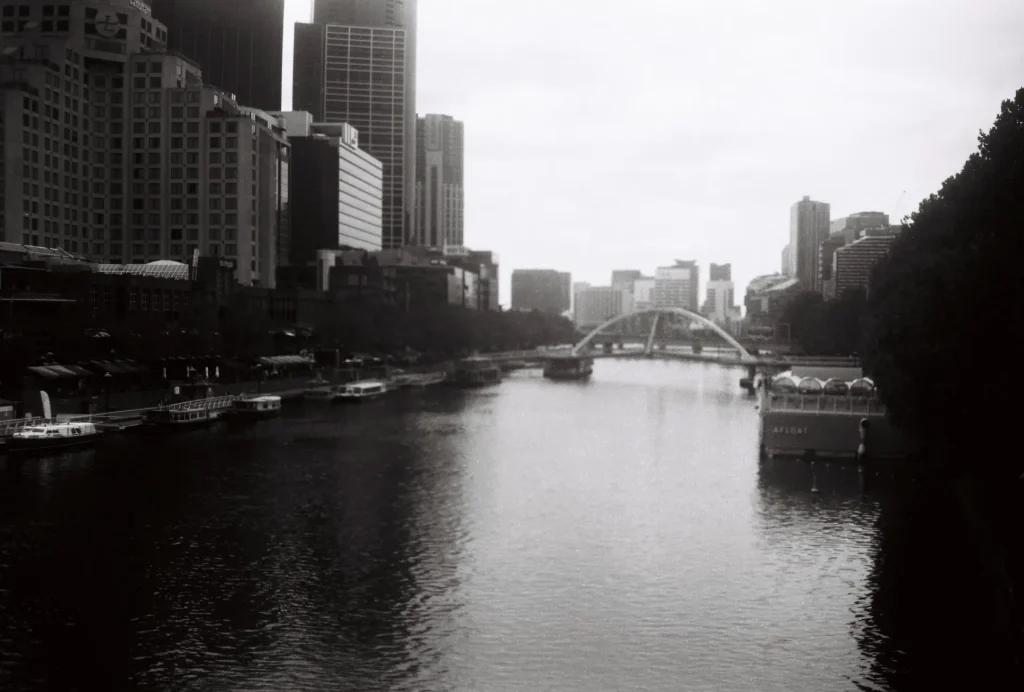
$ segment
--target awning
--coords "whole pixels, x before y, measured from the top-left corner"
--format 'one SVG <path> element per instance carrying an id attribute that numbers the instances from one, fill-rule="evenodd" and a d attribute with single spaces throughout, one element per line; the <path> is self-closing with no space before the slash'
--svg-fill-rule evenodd
<path id="1" fill-rule="evenodd" d="M 95 373 L 88 370 L 77 365 L 67 365 L 61 366 L 81 377 L 91 377 L 95 376 Z"/>
<path id="2" fill-rule="evenodd" d="M 127 371 L 113 363 L 105 361 L 94 361 L 92 364 L 101 369 L 105 373 L 112 375 L 121 375 L 128 374 L 128 371 Z"/>
<path id="3" fill-rule="evenodd" d="M 61 375 L 68 377 L 75 378 L 81 377 L 78 374 L 66 367 L 58 364 L 52 364 L 54 365 L 45 366 Z"/>
<path id="4" fill-rule="evenodd" d="M 258 358 L 258 362 L 263 365 L 268 366 L 293 365 L 310 365 L 313 361 L 307 359 L 297 355 L 287 355 L 285 356 L 262 357 Z"/>
<path id="5" fill-rule="evenodd" d="M 39 376 L 49 379 L 57 379 L 64 376 L 48 367 L 40 366 L 31 366 L 26 369 Z"/>

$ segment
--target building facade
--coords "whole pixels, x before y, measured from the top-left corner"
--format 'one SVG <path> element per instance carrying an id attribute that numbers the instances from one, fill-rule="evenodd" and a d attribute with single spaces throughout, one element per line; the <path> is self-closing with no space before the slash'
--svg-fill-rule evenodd
<path id="1" fill-rule="evenodd" d="M 511 274 L 511 306 L 513 310 L 536 310 L 550 314 L 561 315 L 571 308 L 571 277 L 569 273 L 546 269 L 516 269 Z"/>
<path id="2" fill-rule="evenodd" d="M 683 261 L 677 260 L 673 267 L 657 267 L 654 278 L 653 307 L 657 308 L 674 307 L 686 309 L 696 313 L 699 309 L 699 268 L 695 261 Z"/>
<path id="3" fill-rule="evenodd" d="M 292 191 L 294 231 L 291 237 L 289 263 L 302 265 L 315 262 L 317 250 L 351 249 L 373 251 L 382 249 L 382 194 L 383 176 L 381 163 L 358 147 L 358 131 L 347 125 L 315 125 L 310 126 L 308 134 L 288 137 L 292 152 Z"/>
<path id="4" fill-rule="evenodd" d="M 703 314 L 717 324 L 724 326 L 729 324 L 734 317 L 735 309 L 734 285 L 731 276 L 731 264 L 719 265 L 712 263 L 709 270 L 709 279 L 707 283 L 705 303 L 702 310 Z"/>
<path id="5" fill-rule="evenodd" d="M 802 200 L 792 205 L 790 224 L 790 270 L 787 274 L 798 279 L 805 290 L 820 291 L 819 264 L 820 258 L 819 247 L 830 235 L 830 206 L 826 203 L 813 201 L 806 195 Z"/>
<path id="6" fill-rule="evenodd" d="M 414 201 L 416 158 L 416 121 L 415 98 L 416 66 L 416 0 L 318 0 L 314 6 L 314 24 L 295 24 L 295 48 L 293 68 L 293 109 L 311 112 L 317 122 L 345 122 L 359 130 L 363 149 L 383 164 L 383 244 L 385 248 L 397 248 L 411 242 L 414 228 Z"/>
<path id="7" fill-rule="evenodd" d="M 574 313 L 575 324 L 582 329 L 592 329 L 613 317 L 623 314 L 623 296 L 624 292 L 621 288 L 606 287 L 588 287 L 576 294 L 576 305 Z"/>
<path id="8" fill-rule="evenodd" d="M 25 5 L 24 22 L 0 23 L 7 61 L 0 65 L 4 157 L 0 222 L 5 240 L 66 249 L 105 263 L 146 263 L 163 259 L 190 261 L 196 253 L 226 257 L 234 261 L 240 283 L 274 287 L 278 232 L 288 221 L 287 143 L 277 121 L 261 111 L 240 107 L 229 93 L 203 84 L 199 67 L 180 55 L 166 52 L 160 38 L 167 32 L 137 1 L 115 0 L 105 3 L 75 0 L 61 6 Z M 45 35 L 22 29 L 34 21 L 54 29 Z"/>
<path id="9" fill-rule="evenodd" d="M 448 247 L 460 247 L 464 245 L 464 124 L 447 115 L 427 115 L 417 119 L 416 143 L 417 147 L 415 201 L 416 206 L 415 225 L 412 243 L 420 246 L 441 249 Z"/>
<path id="10" fill-rule="evenodd" d="M 154 17 L 166 25 L 168 36 L 168 47 L 185 55 L 201 67 L 204 81 L 234 95 L 238 103 L 268 111 L 281 109 L 282 57 L 284 34 L 284 0 L 144 0 L 133 0 L 136 6 L 148 3 Z"/>
<path id="11" fill-rule="evenodd" d="M 791 246 L 788 244 L 783 247 L 781 258 L 780 274 L 789 275 L 792 270 L 791 253 Z"/>
<path id="12" fill-rule="evenodd" d="M 801 292 L 802 288 L 798 279 L 780 273 L 755 277 L 748 286 L 745 295 L 746 320 L 749 330 L 763 330 L 768 340 L 775 339 L 783 312 L 793 298 Z"/>
<path id="13" fill-rule="evenodd" d="M 639 270 L 613 270 L 611 277 L 611 286 L 619 288 L 631 288 L 634 282 L 642 277 L 642 272 Z"/>
<path id="14" fill-rule="evenodd" d="M 885 256 L 898 236 L 898 232 L 889 232 L 866 235 L 836 251 L 834 261 L 835 297 L 841 297 L 846 291 L 857 290 L 869 291 L 872 268 Z"/>

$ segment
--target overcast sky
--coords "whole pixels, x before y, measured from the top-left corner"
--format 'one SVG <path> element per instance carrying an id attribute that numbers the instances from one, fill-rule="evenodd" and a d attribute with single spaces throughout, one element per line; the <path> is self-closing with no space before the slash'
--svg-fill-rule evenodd
<path id="1" fill-rule="evenodd" d="M 1024 0 L 633 0 L 419 0 L 418 112 L 451 114 L 466 125 L 466 245 L 498 251 L 502 262 L 502 302 L 508 304 L 509 276 L 513 268 L 548 267 L 572 272 L 573 280 L 607 285 L 612 268 L 634 268 L 649 272 L 676 259 L 698 259 L 705 280 L 709 262 L 732 262 L 738 297 L 753 276 L 778 270 L 788 231 L 790 205 L 805 195 L 831 204 L 833 218 L 868 209 L 904 217 L 960 167 L 976 146 L 978 130 L 990 127 L 1002 102 L 1024 83 Z M 288 20 L 308 21 L 311 0 L 288 0 Z M 291 105 L 290 40 L 286 42 L 285 107 Z"/>

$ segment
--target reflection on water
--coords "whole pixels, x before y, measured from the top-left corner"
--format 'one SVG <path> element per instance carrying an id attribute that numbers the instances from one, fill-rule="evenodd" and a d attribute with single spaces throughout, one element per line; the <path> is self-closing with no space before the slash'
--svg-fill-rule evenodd
<path id="1" fill-rule="evenodd" d="M 756 411 L 736 383 L 738 371 L 698 364 L 599 361 L 593 381 L 581 385 L 519 375 L 494 388 L 465 392 L 444 389 L 403 394 L 359 407 L 298 406 L 264 424 L 152 439 L 123 437 L 94 452 L 38 462 L 4 463 L 0 480 L 0 690 L 59 689 L 374 690 L 779 690 L 910 689 L 929 676 L 928 656 L 966 638 L 955 633 L 936 645 L 914 620 L 929 585 L 967 588 L 969 575 L 927 535 L 938 509 L 921 505 L 917 486 L 864 488 L 854 467 L 757 461 Z M 925 630 L 949 632 L 936 615 L 924 618 Z M 966 655 L 946 666 L 967 669 L 976 659 Z M 923 578 L 921 564 L 942 574 Z M 965 615 L 936 606 L 948 618 Z"/>

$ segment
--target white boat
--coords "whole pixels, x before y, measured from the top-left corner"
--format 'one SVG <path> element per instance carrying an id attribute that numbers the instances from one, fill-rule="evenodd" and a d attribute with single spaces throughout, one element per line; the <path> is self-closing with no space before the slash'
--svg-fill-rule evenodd
<path id="1" fill-rule="evenodd" d="M 270 417 L 280 414 L 282 401 L 280 396 L 272 395 L 260 395 L 256 396 L 244 396 L 234 401 L 231 412 L 234 417 L 242 419 L 250 419 Z"/>
<path id="2" fill-rule="evenodd" d="M 386 383 L 382 381 L 372 380 L 366 380 L 348 384 L 341 387 L 338 396 L 343 401 L 361 401 L 377 397 L 384 394 L 388 391 Z"/>
<path id="3" fill-rule="evenodd" d="M 103 435 L 92 422 L 57 422 L 55 423 L 46 423 L 25 428 L 16 432 L 7 441 L 5 447 L 9 454 L 48 452 L 90 446 Z"/>

